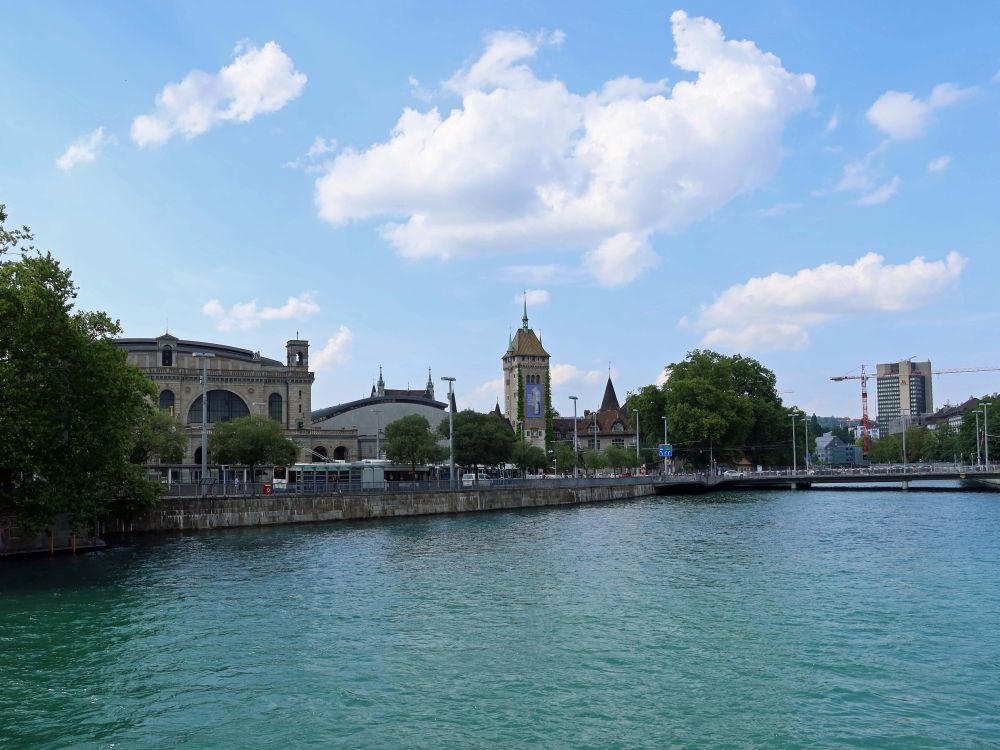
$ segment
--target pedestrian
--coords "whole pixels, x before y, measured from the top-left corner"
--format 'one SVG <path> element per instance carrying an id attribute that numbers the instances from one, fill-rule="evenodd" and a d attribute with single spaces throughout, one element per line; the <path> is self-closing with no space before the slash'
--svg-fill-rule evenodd
<path id="1" fill-rule="evenodd" d="M 239 492 L 240 488 L 240 481 L 238 477 L 234 479 L 234 486 L 236 491 Z"/>

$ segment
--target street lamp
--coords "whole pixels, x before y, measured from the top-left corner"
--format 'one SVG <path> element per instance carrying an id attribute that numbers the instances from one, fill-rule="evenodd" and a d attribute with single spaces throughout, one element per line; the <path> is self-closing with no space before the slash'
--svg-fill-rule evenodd
<path id="1" fill-rule="evenodd" d="M 982 402 L 983 412 L 983 438 L 986 470 L 989 471 L 989 432 L 987 412 L 988 407 L 992 406 L 992 402 Z"/>
<path id="2" fill-rule="evenodd" d="M 380 409 L 374 409 L 373 411 L 375 415 L 376 421 L 376 453 L 375 458 L 376 460 L 380 459 Z"/>
<path id="3" fill-rule="evenodd" d="M 976 437 L 976 465 L 980 467 L 982 456 L 980 442 L 979 412 L 978 410 L 977 410 L 974 412 L 976 423 L 975 433 Z"/>
<path id="4" fill-rule="evenodd" d="M 573 401 L 574 407 L 574 420 L 573 424 L 574 428 L 574 440 L 573 444 L 574 452 L 574 479 L 578 479 L 579 459 L 578 437 L 577 426 L 577 406 L 578 396 L 570 396 L 569 398 Z"/>
<path id="5" fill-rule="evenodd" d="M 455 488 L 454 455 L 454 447 L 453 418 L 454 407 L 453 384 L 456 378 L 444 376 L 440 380 L 448 382 L 449 394 L 449 450 L 450 456 L 449 483 L 451 488 Z"/>
<path id="6" fill-rule="evenodd" d="M 204 496 L 207 492 L 208 465 L 207 456 L 207 384 L 209 359 L 214 358 L 215 353 L 199 352 L 193 352 L 192 357 L 203 359 L 203 370 L 202 383 L 203 387 L 202 400 L 202 443 L 201 466 L 201 494 Z"/>
<path id="7" fill-rule="evenodd" d="M 795 433 L 795 421 L 798 416 L 798 412 L 794 410 L 788 415 L 791 420 L 792 430 L 793 467 L 793 473 L 797 473 L 797 449 Z"/>

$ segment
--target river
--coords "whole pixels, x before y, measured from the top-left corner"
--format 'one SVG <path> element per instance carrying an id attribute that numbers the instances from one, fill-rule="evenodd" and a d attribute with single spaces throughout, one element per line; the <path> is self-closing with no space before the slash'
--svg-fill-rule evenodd
<path id="1" fill-rule="evenodd" d="M 217 532 L 150 540 L 92 555 L 0 563 L 0 746 L 41 748 L 510 747 L 580 748 L 751 747 L 975 748 L 1000 747 L 1000 494 L 814 490 L 723 493 L 560 508 Z"/>

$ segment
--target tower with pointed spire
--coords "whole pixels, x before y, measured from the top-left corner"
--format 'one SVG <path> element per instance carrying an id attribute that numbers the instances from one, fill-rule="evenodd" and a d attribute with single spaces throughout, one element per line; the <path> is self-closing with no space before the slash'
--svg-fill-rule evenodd
<path id="1" fill-rule="evenodd" d="M 514 427 L 519 435 L 523 434 L 525 442 L 544 449 L 546 441 L 546 407 L 548 400 L 550 356 L 543 347 L 539 338 L 529 325 L 525 294 L 522 325 L 509 339 L 507 350 L 502 357 L 504 388 L 504 415 Z"/>

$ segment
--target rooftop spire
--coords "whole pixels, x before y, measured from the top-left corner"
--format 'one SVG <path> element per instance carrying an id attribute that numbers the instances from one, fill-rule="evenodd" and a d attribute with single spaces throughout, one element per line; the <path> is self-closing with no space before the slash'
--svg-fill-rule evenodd
<path id="1" fill-rule="evenodd" d="M 529 330 L 528 321 L 527 306 L 526 308 L 527 293 L 525 289 L 523 295 L 524 311 L 522 321 L 523 326 L 522 326 L 525 331 Z"/>

